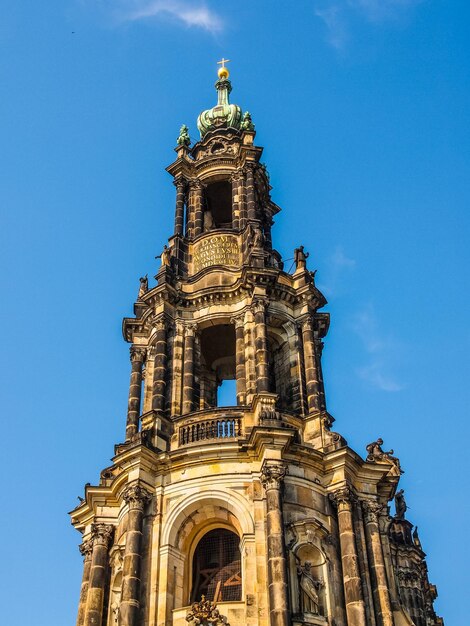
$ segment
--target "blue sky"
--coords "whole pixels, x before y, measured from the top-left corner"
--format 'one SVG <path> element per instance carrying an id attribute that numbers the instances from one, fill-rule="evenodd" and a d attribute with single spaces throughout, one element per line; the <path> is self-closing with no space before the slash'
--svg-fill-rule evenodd
<path id="1" fill-rule="evenodd" d="M 1 212 L 1 313 L 4 332 L 2 357 L 3 451 L 1 536 L 3 617 L 8 626 L 61 626 L 74 623 L 81 575 L 78 534 L 70 526 L 66 512 L 74 507 L 86 481 L 95 483 L 124 433 L 129 368 L 128 348 L 121 338 L 121 318 L 131 314 L 141 274 L 154 275 L 157 255 L 173 228 L 174 188 L 164 168 L 174 159 L 173 149 L 180 125 L 185 122 L 196 139 L 196 114 L 215 103 L 215 64 L 223 55 L 231 61 L 232 100 L 251 112 L 271 177 L 273 198 L 283 209 L 273 230 L 275 245 L 287 259 L 301 242 L 310 253 L 309 264 L 327 297 L 332 323 L 323 356 L 328 402 L 337 429 L 358 452 L 380 435 L 401 459 L 410 520 L 419 526 L 432 580 L 439 586 L 438 610 L 449 626 L 468 624 L 466 604 L 468 495 L 464 466 L 469 436 L 468 328 L 469 132 L 469 6 L 461 0 L 338 0 L 205 2 L 182 0 L 50 0 L 43 2 L 4 0 L 0 26 Z"/>

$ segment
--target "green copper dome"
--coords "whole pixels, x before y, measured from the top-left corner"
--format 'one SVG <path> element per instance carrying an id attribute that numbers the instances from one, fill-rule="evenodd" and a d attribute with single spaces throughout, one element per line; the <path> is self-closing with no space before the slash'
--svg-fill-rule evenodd
<path id="1" fill-rule="evenodd" d="M 233 128 L 239 130 L 242 128 L 242 109 L 237 105 L 229 103 L 229 95 L 232 89 L 230 80 L 223 75 L 215 84 L 218 94 L 218 100 L 217 105 L 210 109 L 202 112 L 198 117 L 197 124 L 202 139 L 207 132 L 220 128 Z"/>

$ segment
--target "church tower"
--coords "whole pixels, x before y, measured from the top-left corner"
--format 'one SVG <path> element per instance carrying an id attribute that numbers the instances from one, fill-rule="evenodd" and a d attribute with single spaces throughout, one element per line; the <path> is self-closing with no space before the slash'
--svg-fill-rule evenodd
<path id="1" fill-rule="evenodd" d="M 155 285 L 142 278 L 133 316 L 123 320 L 123 336 L 130 345 L 131 369 L 125 440 L 116 445 L 112 465 L 102 471 L 97 485 L 86 485 L 84 500 L 71 512 L 72 524 L 84 535 L 80 550 L 85 560 L 76 626 L 182 626 L 188 624 L 246 626 L 442 626 L 432 607 L 437 591 L 430 582 L 417 530 L 405 517 L 406 503 L 398 485 L 402 471 L 398 459 L 383 449 L 380 438 L 367 446 L 365 459 L 349 447 L 343 436 L 331 430 L 334 419 L 327 411 L 321 363 L 323 342 L 329 327 L 329 315 L 321 310 L 327 302 L 317 287 L 302 246 L 295 250 L 295 270 L 288 273 L 272 242 L 273 217 L 281 210 L 272 199 L 268 172 L 261 160 L 262 148 L 255 145 L 255 129 L 250 114 L 230 102 L 231 83 L 223 62 L 216 81 L 217 104 L 197 117 L 200 139 L 193 146 L 184 125 L 177 140 L 176 159 L 167 169 L 176 187 L 174 230 L 162 252 Z M 218 406 L 218 388 L 224 380 L 236 380 L 236 401 L 233 406 Z M 393 515 L 388 504 L 395 499 Z"/>

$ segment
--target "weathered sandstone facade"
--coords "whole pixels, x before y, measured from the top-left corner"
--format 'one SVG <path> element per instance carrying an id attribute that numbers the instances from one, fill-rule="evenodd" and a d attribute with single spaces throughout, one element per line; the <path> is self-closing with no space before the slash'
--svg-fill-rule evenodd
<path id="1" fill-rule="evenodd" d="M 231 87 L 226 68 L 219 70 L 218 105 L 198 116 L 201 139 L 192 148 L 185 126 L 179 135 L 175 161 L 168 168 L 176 188 L 175 230 L 163 252 L 155 287 L 142 277 L 134 317 L 123 320 L 123 335 L 131 345 L 131 373 L 125 441 L 117 445 L 111 466 L 102 471 L 98 485 L 85 487 L 85 499 L 71 514 L 73 524 L 83 535 L 82 552 L 84 563 L 77 626 L 156 626 L 228 623 L 232 626 L 297 626 L 309 624 L 337 626 L 438 626 L 444 622 L 433 613 L 434 588 L 428 581 L 425 559 L 417 533 L 405 518 L 406 503 L 397 487 L 401 473 L 399 460 L 383 450 L 381 439 L 367 446 L 366 460 L 348 446 L 344 438 L 330 429 L 334 420 L 326 408 L 321 362 L 323 340 L 329 328 L 329 314 L 319 311 L 327 302 L 316 286 L 302 246 L 295 251 L 295 272 L 286 273 L 280 254 L 272 248 L 271 229 L 278 207 L 271 199 L 268 173 L 260 161 L 262 149 L 254 144 L 255 132 L 250 115 L 228 101 Z M 236 379 L 237 406 L 217 407 L 217 387 L 225 379 Z M 396 514 L 391 517 L 389 503 L 396 496 Z"/>

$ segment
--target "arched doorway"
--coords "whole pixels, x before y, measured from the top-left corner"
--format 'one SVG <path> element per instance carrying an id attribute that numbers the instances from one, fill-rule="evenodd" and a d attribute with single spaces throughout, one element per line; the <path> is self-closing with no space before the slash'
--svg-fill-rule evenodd
<path id="1" fill-rule="evenodd" d="M 233 532 L 226 529 L 219 528 L 207 532 L 198 543 L 194 553 L 192 564 L 192 578 L 191 603 L 200 599 L 203 594 L 207 599 L 216 602 L 237 601 L 241 600 L 242 584 L 241 563 L 239 544 L 239 537 Z"/>

